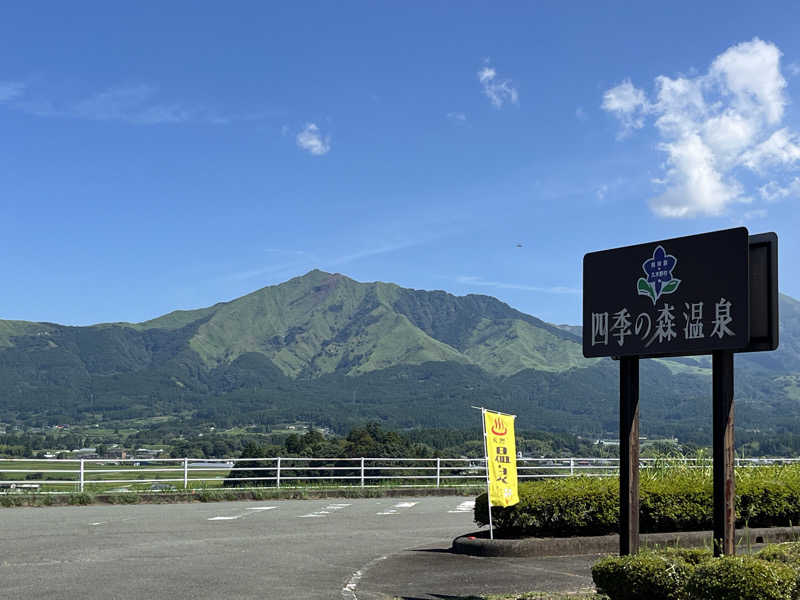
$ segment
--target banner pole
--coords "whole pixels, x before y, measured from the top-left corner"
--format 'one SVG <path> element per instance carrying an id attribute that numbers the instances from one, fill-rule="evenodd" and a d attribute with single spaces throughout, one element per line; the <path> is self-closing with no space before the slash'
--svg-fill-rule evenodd
<path id="1" fill-rule="evenodd" d="M 485 415 L 486 409 L 481 407 L 482 424 L 484 439 L 484 450 L 485 464 L 487 488 L 487 503 L 489 519 L 490 533 L 490 539 L 493 539 L 493 528 L 491 508 L 491 488 L 489 470 L 489 461 L 487 440 L 486 423 Z"/>

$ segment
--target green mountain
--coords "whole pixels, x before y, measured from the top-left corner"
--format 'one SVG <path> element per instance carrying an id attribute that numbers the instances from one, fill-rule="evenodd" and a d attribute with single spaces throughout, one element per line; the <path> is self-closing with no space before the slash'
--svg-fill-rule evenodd
<path id="1" fill-rule="evenodd" d="M 361 283 L 340 275 L 314 271 L 281 284 L 264 288 L 238 299 L 199 310 L 177 311 L 143 323 L 113 323 L 82 327 L 0 320 L 0 421 L 34 423 L 121 421 L 165 415 L 220 424 L 271 423 L 299 419 L 340 428 L 364 419 L 380 419 L 394 427 L 474 425 L 470 404 L 486 404 L 518 414 L 522 425 L 599 435 L 617 430 L 617 366 L 613 361 L 582 358 L 580 328 L 551 325 L 485 295 L 458 297 L 444 292 L 412 290 L 385 283 Z M 782 345 L 778 352 L 737 357 L 737 420 L 755 428 L 800 431 L 800 422 L 792 416 L 800 402 L 800 302 L 781 296 Z M 642 426 L 645 431 L 702 436 L 710 424 L 710 366 L 706 357 L 643 362 Z"/>

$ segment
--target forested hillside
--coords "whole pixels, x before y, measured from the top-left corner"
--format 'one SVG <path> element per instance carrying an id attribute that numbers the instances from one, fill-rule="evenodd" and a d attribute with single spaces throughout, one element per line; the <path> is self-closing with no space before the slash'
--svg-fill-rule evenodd
<path id="1" fill-rule="evenodd" d="M 470 405 L 486 405 L 519 415 L 520 426 L 600 436 L 617 429 L 617 364 L 610 360 L 584 360 L 577 328 L 557 327 L 520 312 L 489 296 L 456 297 L 445 292 L 412 290 L 385 283 L 359 283 L 342 275 L 313 271 L 304 276 L 204 309 L 175 312 L 140 324 L 116 323 L 82 327 L 0 320 L 0 423 L 39 425 L 63 423 L 120 422 L 166 415 L 180 421 L 203 421 L 225 426 L 303 420 L 343 432 L 353 424 L 375 419 L 396 428 L 470 427 L 474 421 Z M 777 352 L 737 357 L 736 389 L 738 430 L 800 432 L 800 302 L 781 296 L 781 347 Z M 642 429 L 646 433 L 698 438 L 710 430 L 710 360 L 706 357 L 644 361 L 642 368 Z"/>

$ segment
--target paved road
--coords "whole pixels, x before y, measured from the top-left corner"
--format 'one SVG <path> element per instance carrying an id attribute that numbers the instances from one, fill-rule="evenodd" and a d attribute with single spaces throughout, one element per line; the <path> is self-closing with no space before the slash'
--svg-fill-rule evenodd
<path id="1" fill-rule="evenodd" d="M 591 585 L 588 567 L 591 558 L 555 559 L 505 559 L 458 556 L 445 552 L 454 536 L 475 529 L 469 499 L 461 497 L 427 497 L 152 505 L 65 507 L 0 509 L 0 596 L 22 600 L 56 597 L 67 600 L 131 600 L 167 597 L 174 599 L 242 599 L 375 600 L 394 597 L 431 598 L 430 594 L 458 594 L 523 590 L 573 590 Z"/>

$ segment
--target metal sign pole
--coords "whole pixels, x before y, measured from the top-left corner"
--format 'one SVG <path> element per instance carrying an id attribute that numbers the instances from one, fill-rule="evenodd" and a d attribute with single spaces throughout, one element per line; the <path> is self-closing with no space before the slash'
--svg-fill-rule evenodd
<path id="1" fill-rule="evenodd" d="M 620 463 L 619 467 L 620 485 L 620 555 L 636 554 L 639 549 L 639 384 L 639 357 L 622 357 L 620 361 Z"/>
<path id="2" fill-rule="evenodd" d="M 735 488 L 734 465 L 734 354 L 729 351 L 718 351 L 713 353 L 712 363 L 713 367 L 713 495 L 713 523 L 714 555 L 735 555 Z"/>
<path id="3" fill-rule="evenodd" d="M 491 508 L 491 488 L 489 470 L 489 461 L 487 440 L 486 423 L 485 416 L 486 408 L 480 407 L 481 413 L 484 442 L 484 448 L 485 466 L 487 489 L 487 506 L 489 519 L 490 533 L 490 539 L 493 539 L 493 528 Z"/>

